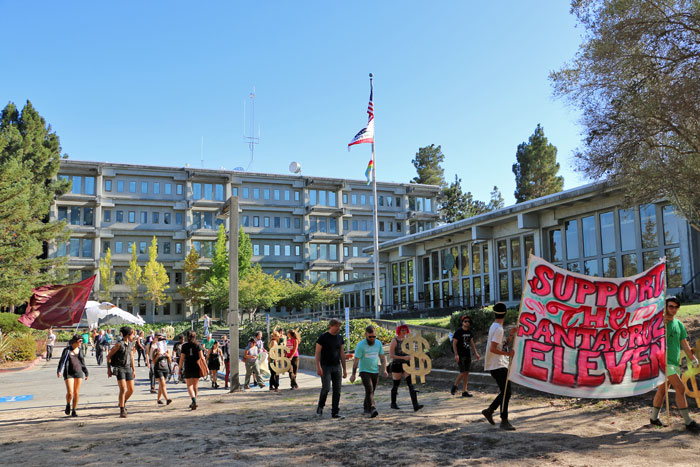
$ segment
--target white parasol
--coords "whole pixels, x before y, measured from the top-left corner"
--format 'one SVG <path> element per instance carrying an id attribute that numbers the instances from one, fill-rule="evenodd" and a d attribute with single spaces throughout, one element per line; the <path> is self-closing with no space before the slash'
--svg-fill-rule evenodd
<path id="1" fill-rule="evenodd" d="M 140 317 L 134 315 L 108 302 L 104 302 L 100 303 L 95 301 L 88 301 L 86 304 L 85 313 L 89 326 L 93 327 L 97 325 L 99 320 L 104 319 L 110 321 L 114 321 L 118 323 L 125 322 L 140 325 L 145 324 L 145 321 Z"/>

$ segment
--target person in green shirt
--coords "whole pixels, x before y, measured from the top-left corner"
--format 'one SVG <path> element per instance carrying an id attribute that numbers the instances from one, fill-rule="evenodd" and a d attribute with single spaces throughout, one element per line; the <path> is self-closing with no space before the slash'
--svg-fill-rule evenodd
<path id="1" fill-rule="evenodd" d="M 674 318 L 680 307 L 680 300 L 674 296 L 666 298 L 664 320 L 666 328 L 666 371 L 667 381 L 674 387 L 676 404 L 684 420 L 686 429 L 694 433 L 700 433 L 700 425 L 690 417 L 685 392 L 685 386 L 681 380 L 680 355 L 680 349 L 684 350 L 689 360 L 692 356 L 694 365 L 698 366 L 698 360 L 688 343 L 686 330 L 682 322 Z M 650 424 L 657 426 L 665 426 L 658 418 L 664 400 L 667 383 L 658 387 L 653 403 Z"/>
<path id="2" fill-rule="evenodd" d="M 204 340 L 203 338 L 202 344 L 207 351 L 211 349 L 213 345 L 216 341 L 215 340 L 211 334 L 206 334 Z"/>

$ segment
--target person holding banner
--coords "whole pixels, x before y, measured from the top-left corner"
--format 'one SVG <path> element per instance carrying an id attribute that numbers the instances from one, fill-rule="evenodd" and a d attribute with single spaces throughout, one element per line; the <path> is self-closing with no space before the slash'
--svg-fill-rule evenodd
<path id="1" fill-rule="evenodd" d="M 507 310 L 504 303 L 498 302 L 493 306 L 494 314 L 494 321 L 489 330 L 485 357 L 484 370 L 489 371 L 491 375 L 497 382 L 499 389 L 499 393 L 487 409 L 482 410 L 482 414 L 490 424 L 495 425 L 493 418 L 494 412 L 500 407 L 500 415 L 501 419 L 500 428 L 509 431 L 513 431 L 516 429 L 509 423 L 508 416 L 508 407 L 511 394 L 511 389 L 510 385 L 506 388 L 508 376 L 508 372 L 509 362 L 508 357 L 512 358 L 514 354 L 513 350 L 503 351 L 504 335 L 503 324 Z M 515 328 L 511 331 L 511 335 L 515 333 Z"/>
<path id="2" fill-rule="evenodd" d="M 650 424 L 657 426 L 665 426 L 658 418 L 666 393 L 668 382 L 674 387 L 676 404 L 684 420 L 686 429 L 694 433 L 700 433 L 700 425 L 690 417 L 687 401 L 685 397 L 685 386 L 681 380 L 680 355 L 681 348 L 685 351 L 689 359 L 692 355 L 694 365 L 698 366 L 698 359 L 693 352 L 688 343 L 686 330 L 682 322 L 674 318 L 680 307 L 680 301 L 677 297 L 673 296 L 667 298 L 665 302 L 664 319 L 666 331 L 666 369 L 667 383 L 659 386 L 653 400 Z"/>

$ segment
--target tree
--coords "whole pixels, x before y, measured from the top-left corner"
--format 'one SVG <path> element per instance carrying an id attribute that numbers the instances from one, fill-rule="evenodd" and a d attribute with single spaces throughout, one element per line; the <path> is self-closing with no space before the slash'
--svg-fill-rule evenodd
<path id="1" fill-rule="evenodd" d="M 537 198 L 562 191 L 564 182 L 563 176 L 557 176 L 560 166 L 556 161 L 557 148 L 550 143 L 545 136 L 543 128 L 538 124 L 534 132 L 530 137 L 527 143 L 523 142 L 518 147 L 516 153 L 516 162 L 511 169 L 515 175 L 516 187 L 514 195 L 517 203 Z"/>
<path id="2" fill-rule="evenodd" d="M 253 265 L 244 278 L 239 281 L 239 307 L 241 311 L 247 313 L 252 319 L 257 311 L 261 309 L 268 309 L 277 305 L 284 291 L 284 285 L 282 281 L 271 275 L 264 273 L 259 265 Z"/>
<path id="3" fill-rule="evenodd" d="M 111 291 L 115 284 L 115 274 L 112 268 L 111 250 L 108 247 L 105 255 L 100 260 L 99 272 L 100 276 L 100 287 L 102 291 L 100 294 L 101 300 L 106 301 L 111 301 Z"/>
<path id="4" fill-rule="evenodd" d="M 285 306 L 290 314 L 295 310 L 302 310 L 306 308 L 313 309 L 322 306 L 334 304 L 338 300 L 342 294 L 341 290 L 335 287 L 328 285 L 325 281 L 321 280 L 315 283 L 308 281 L 298 284 L 290 280 L 285 280 L 286 286 L 283 290 L 282 297 L 278 303 L 278 306 Z"/>
<path id="5" fill-rule="evenodd" d="M 241 225 L 239 232 L 238 253 L 238 261 L 239 279 L 245 276 L 251 267 L 251 260 L 253 253 L 252 243 L 248 234 L 245 233 Z"/>
<path id="6" fill-rule="evenodd" d="M 440 199 L 440 210 L 441 221 L 445 223 L 450 223 L 502 208 L 504 205 L 504 200 L 497 186 L 494 186 L 489 204 L 479 200 L 475 200 L 471 192 L 463 192 L 461 186 L 461 179 L 455 174 L 455 181 L 447 187 L 443 189 Z"/>
<path id="7" fill-rule="evenodd" d="M 200 254 L 192 247 L 185 259 L 183 268 L 185 275 L 183 286 L 179 287 L 176 291 L 184 298 L 186 306 L 191 307 L 201 304 L 204 300 L 206 295 L 203 289 L 206 282 L 206 276 L 204 271 L 200 270 L 199 265 Z"/>
<path id="8" fill-rule="evenodd" d="M 142 270 L 138 263 L 136 247 L 135 241 L 132 245 L 132 257 L 130 261 L 128 270 L 126 271 L 124 283 L 129 288 L 128 299 L 134 307 L 135 307 L 140 296 L 140 288 L 142 281 Z"/>
<path id="9" fill-rule="evenodd" d="M 505 205 L 505 203 L 501 193 L 497 186 L 494 186 L 490 194 L 490 200 L 487 206 L 489 212 L 492 211 L 503 208 Z"/>
<path id="10" fill-rule="evenodd" d="M 420 148 L 412 162 L 418 174 L 410 183 L 433 185 L 443 187 L 447 186 L 444 176 L 444 170 L 440 164 L 444 162 L 444 155 L 441 150 L 440 146 L 435 147 L 432 143 L 430 146 Z"/>
<path id="11" fill-rule="evenodd" d="M 212 259 L 212 266 L 210 270 L 210 278 L 215 277 L 224 280 L 228 283 L 229 277 L 229 252 L 227 246 L 227 237 L 224 225 L 220 223 L 217 233 L 217 239 L 214 245 L 214 249 Z"/>
<path id="12" fill-rule="evenodd" d="M 70 185 L 66 180 L 55 180 L 62 156 L 58 137 L 28 101 L 20 115 L 13 103 L 9 103 L 0 114 L 0 307 L 9 307 L 13 309 L 15 305 L 28 301 L 33 288 L 53 282 L 65 264 L 65 257 L 48 258 L 43 248 L 49 243 L 64 242 L 69 235 L 64 222 L 48 222 L 48 215 L 50 207 L 55 197 L 67 191 Z"/>
<path id="13" fill-rule="evenodd" d="M 576 154 L 578 169 L 594 179 L 608 179 L 623 187 L 629 203 L 645 203 L 665 196 L 694 228 L 700 230 L 700 191 L 696 189 L 700 180 L 700 7 L 696 0 L 579 0 L 572 2 L 572 11 L 586 32 L 584 40 L 572 62 L 550 75 L 556 95 L 564 98 L 581 110 L 584 129 L 583 147 Z"/>
<path id="14" fill-rule="evenodd" d="M 156 237 L 154 236 L 148 251 L 149 260 L 144 267 L 142 281 L 146 289 L 146 298 L 152 302 L 154 313 L 156 308 L 164 303 L 166 297 L 164 291 L 169 288 L 169 278 L 164 266 L 157 260 L 158 250 Z"/>

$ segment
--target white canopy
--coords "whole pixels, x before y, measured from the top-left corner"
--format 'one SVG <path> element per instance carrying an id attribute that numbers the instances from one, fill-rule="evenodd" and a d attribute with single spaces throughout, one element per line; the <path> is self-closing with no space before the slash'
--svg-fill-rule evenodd
<path id="1" fill-rule="evenodd" d="M 145 324 L 145 321 L 140 317 L 134 315 L 108 302 L 104 302 L 100 303 L 95 301 L 89 301 L 86 303 L 85 314 L 90 328 L 97 326 L 99 320 L 105 319 L 109 322 L 116 323 L 128 323 L 140 325 Z"/>

